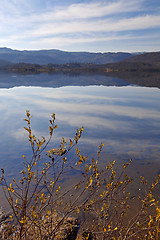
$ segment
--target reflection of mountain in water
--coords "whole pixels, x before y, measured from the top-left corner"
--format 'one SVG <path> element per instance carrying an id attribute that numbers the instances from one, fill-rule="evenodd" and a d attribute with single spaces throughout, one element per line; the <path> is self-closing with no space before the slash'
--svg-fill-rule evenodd
<path id="1" fill-rule="evenodd" d="M 148 73 L 150 72 L 120 72 L 116 73 L 111 72 L 113 73 L 107 73 L 111 76 L 109 77 L 116 77 L 120 79 L 123 79 L 123 81 L 127 81 L 127 83 L 129 83 L 133 85 L 135 85 L 147 87 L 153 87 L 160 88 L 160 73 L 158 72 Z"/>
<path id="2" fill-rule="evenodd" d="M 24 74 L 2 73 L 1 71 L 0 76 L 0 88 L 12 88 L 18 86 L 32 86 L 47 87 L 56 88 L 66 86 L 87 86 L 92 85 L 115 86 L 121 86 L 136 85 L 148 87 L 155 87 L 160 88 L 160 74 L 158 73 L 131 73 L 127 72 L 115 73 L 99 74 L 61 74 L 63 73 L 55 74 L 49 74 L 45 73 L 35 74 L 30 74 L 26 75 Z"/>
<path id="3" fill-rule="evenodd" d="M 75 75 L 65 74 L 47 74 L 45 73 L 30 75 L 12 74 L 6 73 L 0 73 L 0 88 L 10 88 L 18 86 L 31 86 L 50 87 L 55 88 L 65 86 L 85 86 L 94 85 L 115 86 L 126 86 L 131 84 L 127 82 L 115 77 L 113 77 L 102 75 L 89 75 L 79 74 Z"/>

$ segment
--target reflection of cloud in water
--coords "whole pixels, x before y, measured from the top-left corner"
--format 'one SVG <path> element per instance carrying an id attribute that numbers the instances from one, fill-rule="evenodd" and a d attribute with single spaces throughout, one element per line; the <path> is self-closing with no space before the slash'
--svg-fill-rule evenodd
<path id="1" fill-rule="evenodd" d="M 123 87 L 119 88 L 111 87 L 92 87 L 65 87 L 57 89 L 39 88 L 33 88 L 35 87 L 27 88 L 25 87 L 15 88 L 12 90 L 5 90 L 6 94 L 2 96 L 7 96 L 13 97 L 13 104 L 16 104 L 17 101 L 23 103 L 27 106 L 31 105 L 37 109 L 44 109 L 45 113 L 47 111 L 50 113 L 53 109 L 57 114 L 57 112 L 78 113 L 76 112 L 87 114 L 91 113 L 97 115 L 116 114 L 116 115 L 140 118 L 160 118 L 159 113 L 155 111 L 150 107 L 150 109 L 144 109 L 142 103 L 148 101 L 151 103 L 152 99 L 152 96 L 148 96 L 148 94 L 154 93 L 154 95 L 158 92 L 159 95 L 159 89 L 150 89 L 149 92 L 147 88 L 129 87 Z M 129 105 L 131 100 L 135 103 L 138 102 L 136 106 Z M 138 94 L 139 98 L 136 98 Z M 96 88 L 97 90 L 95 95 Z M 118 94 L 115 93 L 118 91 Z M 131 97 L 133 94 L 133 98 Z M 4 90 L 1 91 L 4 92 Z"/>
<path id="2" fill-rule="evenodd" d="M 111 152 L 124 153 L 142 157 L 147 154 L 151 155 L 158 156 L 155 147 L 159 145 L 158 139 L 159 137 L 160 110 L 159 105 L 160 98 L 159 89 L 155 89 L 135 87 L 105 87 L 91 86 L 89 87 L 65 87 L 56 89 L 33 87 L 22 87 L 10 89 L 0 89 L 0 112 L 1 116 L 0 127 L 0 133 L 4 136 L 3 141 L 7 141 L 8 137 L 14 139 L 18 142 L 26 138 L 25 132 L 23 128 L 24 124 L 23 119 L 25 116 L 25 110 L 29 109 L 33 115 L 33 125 L 34 133 L 40 137 L 46 135 L 48 128 L 48 119 L 52 112 L 56 112 L 56 121 L 59 126 L 55 133 L 55 139 L 63 136 L 69 138 L 73 136 L 76 128 L 84 125 L 85 129 L 83 143 L 89 146 L 97 146 L 102 140 L 105 144 L 105 152 Z"/>

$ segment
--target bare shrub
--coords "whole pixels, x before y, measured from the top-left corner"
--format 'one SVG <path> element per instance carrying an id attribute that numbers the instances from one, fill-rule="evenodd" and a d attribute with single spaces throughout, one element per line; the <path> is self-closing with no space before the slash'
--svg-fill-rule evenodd
<path id="1" fill-rule="evenodd" d="M 136 211 L 134 216 L 130 219 L 129 212 L 133 198 L 128 190 L 128 186 L 132 183 L 132 179 L 126 175 L 126 169 L 131 162 L 131 160 L 123 166 L 121 173 L 116 174 L 114 166 L 115 162 L 109 163 L 104 169 L 100 169 L 98 165 L 103 144 L 102 142 L 99 147 L 97 157 L 90 160 L 85 157 L 76 146 L 83 132 L 83 127 L 78 129 L 73 139 L 68 140 L 63 138 L 58 148 L 53 148 L 48 150 L 54 132 L 57 127 L 55 123 L 55 114 L 52 114 L 49 129 L 49 139 L 47 140 L 43 137 L 39 139 L 32 133 L 30 112 L 27 110 L 25 121 L 28 126 L 24 128 L 28 133 L 28 138 L 32 151 L 32 156 L 29 160 L 23 154 L 24 166 L 21 172 L 21 176 L 18 182 L 14 179 L 12 183 L 8 183 L 5 177 L 4 169 L 2 169 L 1 185 L 12 210 L 10 217 L 10 223 L 6 222 L 7 226 L 7 231 L 2 231 L 2 239 L 39 239 L 43 240 L 60 239 L 76 239 L 79 224 L 81 229 L 81 239 L 111 239 L 115 240 L 136 239 L 160 239 L 159 231 L 160 212 L 159 203 L 154 197 L 154 192 L 155 188 L 159 183 L 159 177 L 150 187 L 147 192 L 142 193 L 147 186 L 145 180 L 141 178 L 144 187 L 140 192 L 141 198 L 139 198 L 141 205 L 140 209 Z M 64 187 L 62 180 L 67 176 L 68 173 L 76 170 L 81 171 L 81 176 L 78 181 Z M 69 155 L 69 152 L 74 148 L 76 149 L 75 154 Z"/>

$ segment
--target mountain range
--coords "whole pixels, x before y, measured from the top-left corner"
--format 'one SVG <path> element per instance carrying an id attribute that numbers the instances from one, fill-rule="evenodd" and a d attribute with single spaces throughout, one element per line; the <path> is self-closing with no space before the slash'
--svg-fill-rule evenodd
<path id="1" fill-rule="evenodd" d="M 34 83 L 39 85 L 39 73 L 53 73 L 44 76 L 53 76 L 54 72 L 56 74 L 56 78 L 62 74 L 68 77 L 68 84 L 71 84 L 71 80 L 75 75 L 74 84 L 82 84 L 83 85 L 87 83 L 80 83 L 78 76 L 82 74 L 86 76 L 90 76 L 92 80 L 91 84 L 101 84 L 106 85 L 105 79 L 103 82 L 94 82 L 93 80 L 97 74 L 105 77 L 103 79 L 109 78 L 109 84 L 116 84 L 111 79 L 121 80 L 122 81 L 117 83 L 124 85 L 124 80 L 128 83 L 140 85 L 141 86 L 156 87 L 160 88 L 160 52 L 140 53 L 135 53 L 135 54 L 119 52 L 120 53 L 100 53 L 78 52 L 66 52 L 58 50 L 22 51 L 14 50 L 7 48 L 0 48 L 0 79 L 1 87 L 6 85 L 6 77 L 9 73 L 9 81 L 7 86 L 14 85 L 18 86 L 21 84 L 27 86 L 33 84 L 29 80 L 28 75 L 29 73 L 31 77 L 34 73 Z M 17 79 L 16 84 L 14 79 L 13 83 L 10 83 L 10 75 L 14 71 L 16 77 L 20 75 L 21 77 Z M 58 82 L 51 81 L 51 85 L 59 86 L 65 84 L 59 82 L 61 81 L 58 77 Z M 47 83 L 45 80 L 46 87 L 50 83 L 50 79 L 48 78 Z M 78 83 L 75 83 L 75 79 L 78 79 Z M 37 77 L 37 83 L 35 83 L 36 75 Z M 19 80 L 22 79 L 22 82 Z"/>
<path id="2" fill-rule="evenodd" d="M 77 52 L 67 52 L 53 49 L 51 50 L 23 51 L 15 50 L 8 48 L 0 48 L 0 70 L 15 72 L 27 73 L 50 72 L 62 72 L 66 73 L 71 72 L 77 73 L 81 72 L 100 73 L 106 73 L 111 72 L 115 73 L 126 72 L 160 72 L 160 52 L 140 53 L 126 53 L 122 52 L 114 53 L 109 52 L 103 53 Z"/>
<path id="3" fill-rule="evenodd" d="M 57 50 L 52 49 L 52 50 L 25 51 L 14 50 L 9 48 L 0 48 L 0 65 L 3 65 L 8 63 L 6 62 L 15 63 L 26 63 L 44 65 L 51 63 L 49 64 L 61 64 L 74 63 L 78 63 L 89 64 L 87 63 L 96 64 L 102 64 L 118 62 L 125 59 L 134 56 L 130 53 L 126 53 L 122 52 L 114 53 L 109 52 L 103 53 L 78 52 L 69 52 Z"/>

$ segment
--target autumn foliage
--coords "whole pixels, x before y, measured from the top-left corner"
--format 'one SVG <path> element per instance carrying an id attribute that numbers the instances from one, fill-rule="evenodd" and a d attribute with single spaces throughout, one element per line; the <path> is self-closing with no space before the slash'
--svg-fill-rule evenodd
<path id="1" fill-rule="evenodd" d="M 32 151 L 32 157 L 29 159 L 23 154 L 24 167 L 21 172 L 18 183 L 14 178 L 12 183 L 8 183 L 3 168 L 2 171 L 1 184 L 7 200 L 12 211 L 7 222 L 1 222 L 1 239 L 29 239 L 45 239 L 47 240 L 56 239 L 93 239 L 124 240 L 133 239 L 160 239 L 160 231 L 159 227 L 160 217 L 160 207 L 159 202 L 154 196 L 155 189 L 159 186 L 159 177 L 149 188 L 143 176 L 140 180 L 144 187 L 139 190 L 139 196 L 137 200 L 139 204 L 134 214 L 130 214 L 132 207 L 132 201 L 136 201 L 129 191 L 129 186 L 133 180 L 127 175 L 126 170 L 131 163 L 131 160 L 122 166 L 121 172 L 117 174 L 115 170 L 115 162 L 109 162 L 104 169 L 99 168 L 99 164 L 103 143 L 99 145 L 97 157 L 89 159 L 81 153 L 77 145 L 83 131 L 83 127 L 76 130 L 74 138 L 68 140 L 63 138 L 58 148 L 50 148 L 52 136 L 57 126 L 55 123 L 55 114 L 52 113 L 49 128 L 49 137 L 47 141 L 45 137 L 39 139 L 33 134 L 31 126 L 31 116 L 29 111 L 27 111 L 25 121 L 27 125 L 25 128 L 28 134 L 28 138 Z M 77 170 L 81 173 L 79 178 L 66 186 L 63 182 L 67 175 Z M 75 153 L 69 153 L 75 149 Z"/>

